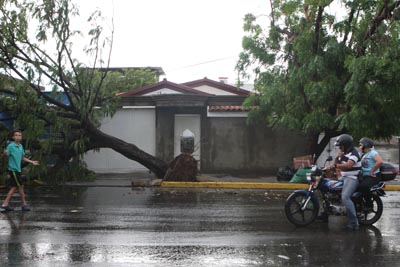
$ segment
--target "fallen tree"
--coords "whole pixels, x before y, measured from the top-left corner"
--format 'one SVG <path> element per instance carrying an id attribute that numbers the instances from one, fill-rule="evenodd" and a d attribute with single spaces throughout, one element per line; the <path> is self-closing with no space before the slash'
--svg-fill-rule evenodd
<path id="1" fill-rule="evenodd" d="M 11 89 L 3 93 L 9 97 L 2 100 L 1 105 L 3 111 L 7 110 L 11 112 L 17 126 L 25 130 L 24 138 L 29 146 L 33 142 L 38 142 L 42 150 L 41 154 L 57 153 L 66 162 L 73 157 L 79 155 L 89 150 L 106 147 L 112 149 L 128 158 L 139 162 L 159 177 L 164 177 L 168 167 L 167 163 L 147 153 L 135 145 L 124 141 L 99 130 L 101 119 L 106 116 L 112 116 L 115 112 L 118 105 L 117 91 L 112 88 L 107 77 L 113 41 L 113 29 L 108 37 L 103 37 L 103 28 L 98 22 L 100 11 L 95 11 L 88 21 L 92 26 L 87 35 L 89 41 L 83 52 L 92 57 L 92 65 L 88 66 L 82 63 L 74 56 L 73 43 L 83 33 L 71 27 L 73 18 L 78 15 L 78 8 L 69 0 L 43 1 L 14 1 L 10 0 L 1 2 L 0 11 L 0 66 L 8 77 L 15 78 L 13 82 L 3 80 L 4 84 L 13 83 Z M 107 60 L 102 60 L 105 47 L 109 49 Z M 51 94 L 45 93 L 42 89 L 49 86 L 53 89 Z M 45 140 L 38 141 L 42 135 L 48 136 Z"/>

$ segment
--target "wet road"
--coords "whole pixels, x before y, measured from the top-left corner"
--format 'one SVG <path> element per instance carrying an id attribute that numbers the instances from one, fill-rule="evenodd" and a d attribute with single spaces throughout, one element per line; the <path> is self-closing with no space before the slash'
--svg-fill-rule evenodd
<path id="1" fill-rule="evenodd" d="M 355 233 L 344 232 L 334 224 L 315 223 L 305 228 L 296 228 L 287 221 L 283 211 L 284 202 L 290 191 L 253 191 L 201 190 L 134 189 L 123 187 L 64 187 L 62 188 L 37 188 L 28 190 L 28 198 L 33 210 L 25 213 L 18 211 L 0 214 L 0 266 L 381 266 L 399 266 L 400 242 L 398 238 L 400 230 L 400 192 L 389 192 L 388 197 L 384 198 L 384 215 L 375 227 L 363 228 Z M 5 193 L 3 189 L 0 193 L 2 199 Z"/>

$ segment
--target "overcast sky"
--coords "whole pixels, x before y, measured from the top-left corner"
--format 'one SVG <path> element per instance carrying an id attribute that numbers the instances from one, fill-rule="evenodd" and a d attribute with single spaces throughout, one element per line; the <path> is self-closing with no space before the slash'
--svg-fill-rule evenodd
<path id="1" fill-rule="evenodd" d="M 234 68 L 241 50 L 241 41 L 244 34 L 242 27 L 244 15 L 250 13 L 257 15 L 265 15 L 269 13 L 268 0 L 262 0 L 123 0 L 83 0 L 77 1 L 81 16 L 86 18 L 97 7 L 101 9 L 109 25 L 113 16 L 115 32 L 111 63 L 111 67 L 138 67 L 149 66 L 162 67 L 166 74 L 166 78 L 170 81 L 179 83 L 199 79 L 206 77 L 216 80 L 220 77 L 228 77 L 228 82 L 234 83 L 237 77 Z"/>

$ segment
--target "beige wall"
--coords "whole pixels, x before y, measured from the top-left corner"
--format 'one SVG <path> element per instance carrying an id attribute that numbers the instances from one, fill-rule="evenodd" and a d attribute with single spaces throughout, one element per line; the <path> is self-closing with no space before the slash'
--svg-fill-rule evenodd
<path id="1" fill-rule="evenodd" d="M 155 108 L 127 108 L 118 110 L 113 118 L 105 118 L 103 121 L 100 129 L 106 133 L 119 138 L 127 142 L 135 144 L 141 149 L 150 154 L 155 155 L 156 148 L 155 145 Z M 148 170 L 140 164 L 125 157 L 111 149 L 100 149 L 99 152 L 90 151 L 84 156 L 84 160 L 88 166 L 89 169 L 99 173 L 123 173 Z"/>

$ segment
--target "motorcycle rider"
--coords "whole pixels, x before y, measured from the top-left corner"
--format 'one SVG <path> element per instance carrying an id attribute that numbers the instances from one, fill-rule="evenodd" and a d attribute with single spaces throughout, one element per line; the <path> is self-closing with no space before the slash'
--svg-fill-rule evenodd
<path id="1" fill-rule="evenodd" d="M 362 153 L 362 157 L 361 161 L 362 171 L 363 176 L 361 181 L 359 181 L 359 191 L 363 194 L 365 201 L 366 205 L 366 209 L 372 210 L 373 206 L 370 189 L 372 186 L 378 184 L 380 180 L 379 177 L 380 166 L 382 165 L 383 161 L 381 157 L 378 153 L 374 148 L 374 142 L 368 138 L 364 137 L 359 140 L 360 149 Z"/>
<path id="2" fill-rule="evenodd" d="M 361 169 L 361 164 L 359 152 L 357 150 L 354 146 L 353 137 L 347 134 L 342 134 L 336 139 L 335 145 L 339 147 L 340 151 L 336 158 L 334 164 L 331 168 L 339 169 L 341 174 L 340 179 L 344 182 L 342 191 L 341 196 L 342 202 L 346 209 L 348 223 L 346 226 L 346 230 L 357 230 L 359 227 L 358 219 L 356 213 L 355 207 L 351 199 L 351 195 L 355 192 L 359 184 L 358 179 L 358 175 Z"/>

